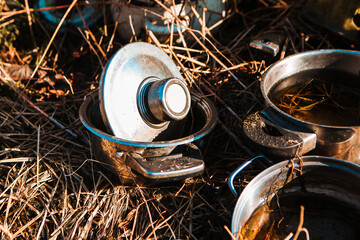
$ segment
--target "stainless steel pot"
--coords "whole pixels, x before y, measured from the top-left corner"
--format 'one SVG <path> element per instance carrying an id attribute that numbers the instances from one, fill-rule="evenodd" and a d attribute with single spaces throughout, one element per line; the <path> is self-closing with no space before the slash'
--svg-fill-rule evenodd
<path id="1" fill-rule="evenodd" d="M 131 140 L 117 137 L 107 131 L 101 115 L 99 106 L 98 93 L 87 96 L 80 108 L 80 119 L 85 127 L 90 131 L 90 137 L 91 147 L 97 159 L 111 166 L 117 173 L 125 184 L 129 184 L 133 183 L 133 175 L 141 183 L 147 183 L 157 181 L 166 181 L 183 179 L 201 174 L 204 169 L 204 163 L 201 153 L 194 142 L 207 134 L 215 127 L 217 119 L 217 112 L 215 107 L 208 99 L 201 97 L 194 93 L 191 93 L 191 105 L 189 113 L 185 118 L 179 121 L 173 121 L 169 124 L 168 128 L 153 140 L 148 142 Z"/>
<path id="2" fill-rule="evenodd" d="M 280 208 L 284 216 L 283 220 L 274 224 L 273 231 L 278 231 L 282 228 L 283 236 L 278 239 L 284 239 L 290 232 L 294 234 L 298 226 L 300 213 L 298 206 L 305 205 L 304 227 L 309 231 L 310 239 L 359 239 L 360 194 L 360 167 L 356 165 L 342 160 L 316 156 L 309 156 L 289 161 L 284 161 L 270 167 L 258 174 L 245 188 L 238 199 L 232 218 L 232 233 L 239 239 L 261 239 L 257 235 L 273 222 L 272 215 Z M 285 207 L 286 203 L 283 199 L 292 199 L 290 204 L 295 206 L 296 214 Z M 340 218 L 338 214 L 344 214 L 347 218 Z M 310 201 L 313 199 L 322 199 L 322 201 Z M 342 206 L 340 209 L 336 209 L 335 205 Z M 293 213 L 294 219 L 288 219 Z M 238 237 L 241 232 L 242 238 Z"/>
<path id="3" fill-rule="evenodd" d="M 273 103 L 269 97 L 270 90 L 277 84 L 283 80 L 297 73 L 310 70 L 340 70 L 356 76 L 360 76 L 360 52 L 344 50 L 320 50 L 318 51 L 312 51 L 296 54 L 277 62 L 267 69 L 262 78 L 260 87 L 263 96 L 265 100 L 266 110 L 252 114 L 243 122 L 243 129 L 245 136 L 265 154 L 280 156 L 286 158 L 303 155 L 311 151 L 311 155 L 318 155 L 338 158 L 360 164 L 360 126 L 336 126 L 316 124 L 298 119 L 284 112 Z M 276 129 L 276 131 L 271 131 L 271 129 Z"/>

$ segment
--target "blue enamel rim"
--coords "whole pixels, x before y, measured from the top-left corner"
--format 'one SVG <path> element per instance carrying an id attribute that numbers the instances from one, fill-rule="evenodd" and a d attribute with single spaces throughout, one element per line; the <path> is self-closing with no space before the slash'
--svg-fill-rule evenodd
<path id="1" fill-rule="evenodd" d="M 237 234 L 242 229 L 239 229 L 239 224 L 238 220 L 245 207 L 246 197 L 251 192 L 257 191 L 257 188 L 263 183 L 265 178 L 270 174 L 280 174 L 282 170 L 289 162 L 289 160 L 285 160 L 274 165 L 266 169 L 261 172 L 254 178 L 250 182 L 244 189 L 238 199 L 233 213 L 232 220 L 231 230 L 233 234 Z M 343 160 L 329 157 L 317 156 L 304 156 L 302 158 L 304 166 L 310 164 L 314 165 L 329 167 L 338 169 L 353 174 L 360 176 L 360 166 L 350 162 Z M 298 165 L 299 158 L 294 159 L 296 165 Z"/>
<path id="2" fill-rule="evenodd" d="M 102 16 L 102 12 L 97 13 L 95 7 L 91 5 L 85 5 L 82 10 L 81 12 L 85 21 L 88 26 L 92 25 L 98 18 Z M 43 11 L 41 12 L 45 17 L 48 21 L 55 25 L 59 24 L 60 20 L 61 20 L 62 16 L 58 16 L 53 13 L 57 10 L 50 10 L 48 11 Z M 66 19 L 65 22 L 67 24 L 71 24 L 75 26 L 76 27 L 84 27 L 82 19 L 78 13 L 75 13 L 70 19 Z M 44 0 L 40 0 L 35 4 L 34 8 L 42 8 L 53 7 L 54 5 L 54 1 Z M 89 0 L 90 2 L 95 0 Z"/>
<path id="3" fill-rule="evenodd" d="M 203 98 L 194 93 L 191 93 L 191 97 L 197 99 L 193 102 L 201 101 L 206 107 L 205 111 L 208 111 L 210 116 L 206 121 L 203 128 L 196 132 L 188 136 L 174 140 L 166 141 L 140 142 L 142 141 L 130 141 L 125 139 L 119 138 L 104 132 L 94 126 L 90 121 L 88 117 L 88 108 L 98 100 L 97 92 L 91 95 L 87 96 L 85 100 L 81 106 L 79 111 L 80 119 L 83 124 L 90 132 L 98 137 L 102 138 L 115 143 L 125 145 L 137 147 L 151 147 L 155 148 L 164 147 L 168 147 L 180 145 L 192 142 L 201 138 L 208 134 L 215 126 L 217 121 L 217 112 L 215 107 L 211 101 L 206 98 Z"/>
<path id="4" fill-rule="evenodd" d="M 358 51 L 349 50 L 335 49 L 331 50 L 326 49 L 322 50 L 316 50 L 298 53 L 291 55 L 288 56 L 283 59 L 276 62 L 267 69 L 263 75 L 262 78 L 263 79 L 266 78 L 267 74 L 278 66 L 282 64 L 286 61 L 291 62 L 292 59 L 303 58 L 301 57 L 308 56 L 314 56 L 324 54 L 337 54 L 342 55 L 340 54 L 351 56 L 357 55 L 360 56 L 360 52 Z M 313 126 L 317 126 L 325 128 L 334 128 L 341 129 L 356 128 L 360 127 L 360 126 L 336 126 L 317 124 L 300 120 L 286 113 L 276 106 L 269 98 L 267 94 L 265 94 L 265 89 L 264 85 L 265 85 L 264 81 L 262 80 L 260 86 L 262 95 L 271 108 L 272 108 L 284 115 L 293 121 Z M 353 64 L 358 64 L 360 69 L 360 63 L 355 63 Z"/>

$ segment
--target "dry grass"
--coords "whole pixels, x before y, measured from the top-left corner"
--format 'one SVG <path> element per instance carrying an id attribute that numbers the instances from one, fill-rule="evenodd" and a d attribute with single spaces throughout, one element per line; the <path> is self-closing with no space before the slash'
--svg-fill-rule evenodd
<path id="1" fill-rule="evenodd" d="M 151 32 L 138 36 L 137 40 L 148 41 L 163 49 L 175 62 L 192 90 L 201 93 L 214 101 L 219 111 L 219 125 L 201 144 L 206 166 L 206 172 L 200 177 L 153 187 L 123 186 L 119 178 L 92 156 L 88 141 L 88 134 L 79 121 L 78 110 L 86 94 L 97 91 L 99 76 L 108 59 L 125 43 L 118 41 L 119 34 L 115 30 L 117 25 L 103 8 L 113 3 L 106 1 L 94 2 L 106 14 L 95 25 L 84 29 L 69 29 L 58 32 L 37 15 L 27 0 L 18 4 L 6 4 L 2 1 L 0 17 L 0 30 L 6 43 L 1 47 L 0 126 L 0 209 L 0 236 L 5 239 L 228 239 L 232 213 L 236 200 L 228 189 L 226 181 L 230 173 L 242 162 L 249 158 L 252 153 L 242 142 L 239 125 L 245 116 L 263 107 L 258 84 L 265 69 L 273 62 L 287 55 L 307 50 L 325 48 L 355 48 L 350 43 L 323 29 L 308 23 L 301 15 L 304 1 L 275 1 L 267 0 L 234 2 L 218 33 L 211 35 L 209 26 L 203 26 L 202 32 L 190 29 L 180 36 L 160 37 Z M 248 47 L 249 40 L 269 29 L 280 29 L 284 31 L 287 39 L 282 53 L 275 58 Z M 253 165 L 238 178 L 237 184 L 240 191 L 261 169 Z M 72 6 L 77 7 L 84 3 L 80 0 L 77 6 L 74 0 Z M 174 24 L 181 24 L 176 15 Z M 160 0 L 154 1 L 163 6 Z M 180 43 L 174 42 L 179 37 Z"/>

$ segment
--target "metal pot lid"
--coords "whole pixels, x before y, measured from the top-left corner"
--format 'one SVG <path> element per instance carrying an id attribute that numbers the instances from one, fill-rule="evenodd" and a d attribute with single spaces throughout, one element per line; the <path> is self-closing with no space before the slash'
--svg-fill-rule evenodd
<path id="1" fill-rule="evenodd" d="M 99 98 L 101 115 L 108 131 L 113 133 L 116 137 L 132 141 L 150 142 L 163 131 L 167 128 L 170 120 L 179 120 L 185 117 L 190 107 L 190 95 L 185 83 L 177 67 L 168 55 L 167 55 L 159 48 L 150 44 L 138 42 L 128 44 L 122 48 L 111 58 L 101 76 L 99 92 Z"/>

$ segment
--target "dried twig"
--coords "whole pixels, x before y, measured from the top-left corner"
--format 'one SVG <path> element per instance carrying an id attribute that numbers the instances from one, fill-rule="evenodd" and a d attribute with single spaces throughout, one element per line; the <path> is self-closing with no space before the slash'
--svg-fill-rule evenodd
<path id="1" fill-rule="evenodd" d="M 306 239 L 309 240 L 310 240 L 309 235 L 307 229 L 303 227 L 304 219 L 304 206 L 300 206 L 300 215 L 299 224 L 297 229 L 294 235 L 294 236 L 293 240 L 297 240 L 299 235 L 301 232 L 305 232 L 306 234 Z"/>

